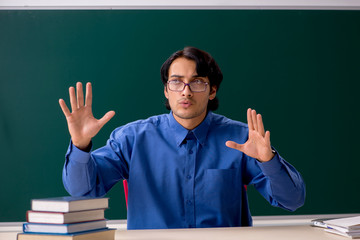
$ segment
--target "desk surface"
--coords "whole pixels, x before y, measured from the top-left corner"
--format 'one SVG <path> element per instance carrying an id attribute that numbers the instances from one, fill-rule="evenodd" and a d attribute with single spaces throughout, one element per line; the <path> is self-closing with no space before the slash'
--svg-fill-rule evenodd
<path id="1" fill-rule="evenodd" d="M 279 216 L 267 217 L 259 217 L 258 219 L 254 218 L 254 227 L 219 228 L 185 229 L 144 230 L 133 230 L 127 231 L 124 227 L 124 221 L 109 221 L 109 227 L 117 227 L 118 229 L 115 235 L 115 240 L 186 240 L 200 239 L 215 240 L 238 240 L 239 238 L 249 240 L 276 240 L 299 240 L 343 240 L 348 238 L 328 233 L 323 230 L 323 229 L 310 226 L 310 221 L 315 218 L 340 217 L 339 215 L 312 215 L 308 216 L 303 216 L 283 217 Z M 11 228 L 11 223 L 2 223 L 0 226 L 0 240 L 15 240 L 17 233 L 21 231 L 21 223 L 18 223 L 16 228 Z"/>
<path id="2" fill-rule="evenodd" d="M 133 231 L 119 230 L 116 233 L 116 240 L 160 240 L 164 239 L 179 240 L 197 240 L 201 239 L 212 240 L 237 240 L 241 239 L 252 240 L 299 240 L 334 240 L 338 239 L 344 240 L 344 237 L 335 235 L 325 232 L 321 229 L 309 226 L 269 226 L 265 227 L 250 227 L 228 228 L 191 229 L 151 230 L 137 230 Z"/>
<path id="3" fill-rule="evenodd" d="M 201 239 L 212 240 L 237 240 L 241 239 L 252 240 L 299 240 L 343 240 L 348 238 L 324 232 L 323 229 L 307 226 L 269 226 L 265 227 L 220 228 L 198 229 L 177 229 L 155 230 L 133 230 L 129 231 L 125 230 L 117 230 L 115 236 L 115 240 L 164 240 L 162 239 L 171 240 L 197 240 Z M 16 240 L 17 232 L 0 232 L 0 240 Z"/>

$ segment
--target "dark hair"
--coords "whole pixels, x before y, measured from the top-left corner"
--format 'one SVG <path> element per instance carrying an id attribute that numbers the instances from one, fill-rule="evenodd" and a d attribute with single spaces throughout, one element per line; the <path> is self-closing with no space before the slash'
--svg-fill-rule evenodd
<path id="1" fill-rule="evenodd" d="M 178 58 L 183 57 L 187 59 L 195 61 L 197 74 L 202 77 L 208 77 L 210 84 L 210 89 L 215 85 L 218 91 L 223 77 L 222 72 L 217 64 L 210 54 L 194 47 L 185 47 L 185 48 L 174 53 L 164 62 L 161 68 L 161 79 L 163 83 L 164 87 L 167 87 L 168 73 L 170 66 L 174 60 Z M 216 96 L 213 100 L 209 100 L 207 110 L 214 111 L 218 108 L 219 104 L 218 98 Z M 166 100 L 165 105 L 168 110 L 171 110 L 168 100 Z"/>

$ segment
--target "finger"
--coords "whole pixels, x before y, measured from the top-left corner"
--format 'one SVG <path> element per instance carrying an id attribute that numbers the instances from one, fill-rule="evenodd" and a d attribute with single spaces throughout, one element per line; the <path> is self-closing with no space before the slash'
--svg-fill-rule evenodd
<path id="1" fill-rule="evenodd" d="M 76 84 L 77 90 L 77 104 L 78 108 L 82 107 L 84 106 L 84 102 L 83 87 L 81 82 L 79 82 Z"/>
<path id="2" fill-rule="evenodd" d="M 247 116 L 248 126 L 249 130 L 254 130 L 254 126 L 253 126 L 251 113 L 252 109 L 250 108 L 248 108 L 247 112 Z"/>
<path id="3" fill-rule="evenodd" d="M 89 81 L 86 85 L 86 93 L 85 104 L 86 106 L 90 106 L 91 108 L 92 104 L 92 86 L 90 82 Z"/>
<path id="4" fill-rule="evenodd" d="M 270 136 L 270 131 L 266 131 L 265 136 L 265 141 L 267 145 L 271 147 Z"/>
<path id="5" fill-rule="evenodd" d="M 253 126 L 256 131 L 258 131 L 257 118 L 256 114 L 257 116 L 257 114 L 255 110 L 252 110 L 251 113 L 252 120 Z"/>
<path id="6" fill-rule="evenodd" d="M 225 144 L 227 147 L 235 149 L 241 151 L 243 151 L 244 146 L 243 144 L 239 144 L 233 141 L 227 141 Z"/>
<path id="7" fill-rule="evenodd" d="M 115 112 L 114 111 L 110 111 L 108 112 L 100 119 L 99 120 L 100 126 L 103 127 L 115 114 Z"/>
<path id="8" fill-rule="evenodd" d="M 261 114 L 257 114 L 257 118 L 258 132 L 262 135 L 260 136 L 265 136 L 265 131 L 263 122 Z"/>
<path id="9" fill-rule="evenodd" d="M 66 117 L 70 116 L 71 112 L 70 114 L 70 111 L 67 106 L 64 100 L 63 99 L 59 99 L 59 103 L 62 110 L 65 116 Z"/>
<path id="10" fill-rule="evenodd" d="M 75 92 L 75 88 L 74 87 L 70 87 L 69 90 L 70 102 L 72 110 L 73 111 L 77 110 L 77 104 Z"/>

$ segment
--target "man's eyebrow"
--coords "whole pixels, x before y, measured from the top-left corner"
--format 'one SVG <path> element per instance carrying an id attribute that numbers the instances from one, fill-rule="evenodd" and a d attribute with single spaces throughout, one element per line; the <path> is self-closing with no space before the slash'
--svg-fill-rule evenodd
<path id="1" fill-rule="evenodd" d="M 183 77 L 185 76 L 175 74 L 170 76 L 171 77 L 185 78 Z M 199 78 L 197 77 L 205 78 L 205 76 L 201 76 L 197 74 L 198 75 L 193 75 L 192 78 Z"/>
<path id="2" fill-rule="evenodd" d="M 184 76 L 174 74 L 174 75 L 169 76 L 172 77 L 184 78 Z"/>

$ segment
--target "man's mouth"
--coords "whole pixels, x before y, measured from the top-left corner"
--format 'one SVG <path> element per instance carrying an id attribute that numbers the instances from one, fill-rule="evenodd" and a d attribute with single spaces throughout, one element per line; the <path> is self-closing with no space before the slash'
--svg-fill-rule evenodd
<path id="1" fill-rule="evenodd" d="M 188 100 L 182 100 L 180 101 L 179 102 L 179 103 L 182 107 L 187 108 L 191 106 L 192 104 L 192 102 Z"/>

